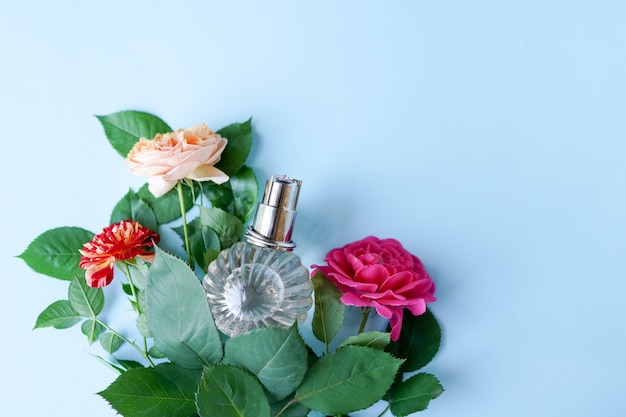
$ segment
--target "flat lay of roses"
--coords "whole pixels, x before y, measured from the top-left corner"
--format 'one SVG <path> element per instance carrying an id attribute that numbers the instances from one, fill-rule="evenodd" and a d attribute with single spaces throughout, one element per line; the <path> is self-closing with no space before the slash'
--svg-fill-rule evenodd
<path id="1" fill-rule="evenodd" d="M 436 376 L 420 370 L 434 358 L 441 344 L 441 329 L 428 304 L 436 301 L 434 284 L 420 259 L 393 238 L 372 236 L 365 232 L 362 239 L 329 249 L 325 258 L 313 265 L 302 265 L 291 241 L 300 181 L 282 175 L 260 180 L 253 169 L 246 164 L 253 139 L 252 119 L 213 131 L 205 123 L 176 131 L 155 115 L 139 111 L 123 111 L 98 117 L 107 139 L 135 175 L 147 178 L 139 190 L 130 190 L 115 203 L 109 219 L 102 219 L 102 229 L 95 233 L 75 225 L 49 229 L 35 238 L 19 256 L 34 272 L 67 282 L 67 298 L 53 301 L 38 315 L 34 328 L 66 329 L 77 326 L 86 337 L 94 358 L 118 373 L 115 380 L 106 382 L 98 394 L 120 415 L 131 417 L 186 417 L 229 416 L 250 417 L 345 416 L 358 410 L 372 409 L 372 415 L 406 416 L 424 410 L 444 391 Z M 133 315 L 125 328 L 115 328 L 107 322 L 109 305 L 102 287 L 116 285 L 128 300 L 124 313 Z M 366 324 L 375 317 L 384 324 L 379 330 L 366 330 Z M 355 327 L 345 318 L 357 316 Z"/>

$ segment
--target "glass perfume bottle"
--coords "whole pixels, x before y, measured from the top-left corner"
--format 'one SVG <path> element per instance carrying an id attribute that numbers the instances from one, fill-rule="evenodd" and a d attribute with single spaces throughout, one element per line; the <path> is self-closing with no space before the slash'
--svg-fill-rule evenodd
<path id="1" fill-rule="evenodd" d="M 308 269 L 302 265 L 299 257 L 292 252 L 296 245 L 291 239 L 296 213 L 301 181 L 284 176 L 272 176 L 266 183 L 263 199 L 258 205 L 252 226 L 247 229 L 243 240 L 222 251 L 208 267 L 208 271 L 202 282 L 216 325 L 220 331 L 229 336 L 234 336 L 262 327 L 289 327 L 297 320 L 303 321 L 312 305 L 312 285 L 310 281 Z"/>

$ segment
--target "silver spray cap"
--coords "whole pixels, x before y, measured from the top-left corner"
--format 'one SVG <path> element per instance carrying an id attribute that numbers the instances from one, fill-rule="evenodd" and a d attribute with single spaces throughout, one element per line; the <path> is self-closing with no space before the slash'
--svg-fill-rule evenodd
<path id="1" fill-rule="evenodd" d="M 284 176 L 274 176 L 267 180 L 263 200 L 257 205 L 257 209 L 253 223 L 246 231 L 245 238 L 249 243 L 259 246 L 290 251 L 296 246 L 291 237 L 296 216 L 296 209 L 301 185 L 301 181 Z"/>

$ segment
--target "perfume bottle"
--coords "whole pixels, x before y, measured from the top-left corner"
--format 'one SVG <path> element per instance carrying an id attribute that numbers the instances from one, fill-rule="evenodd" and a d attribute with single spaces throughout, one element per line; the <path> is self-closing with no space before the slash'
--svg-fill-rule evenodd
<path id="1" fill-rule="evenodd" d="M 296 213 L 301 181 L 284 176 L 272 176 L 266 183 L 263 199 L 258 205 L 252 225 L 247 230 L 242 241 L 222 251 L 208 267 L 208 271 L 202 282 L 216 325 L 220 331 L 229 336 L 234 336 L 262 327 L 289 327 L 297 320 L 304 321 L 312 304 L 312 285 L 310 281 L 308 269 L 302 265 L 299 257 L 292 252 L 296 245 L 291 239 Z"/>

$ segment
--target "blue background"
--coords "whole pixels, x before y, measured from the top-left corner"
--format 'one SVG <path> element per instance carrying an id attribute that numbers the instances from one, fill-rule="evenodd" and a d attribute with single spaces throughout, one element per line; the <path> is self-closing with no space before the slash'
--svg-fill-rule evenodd
<path id="1" fill-rule="evenodd" d="M 115 416 L 98 395 L 116 376 L 86 352 L 98 353 L 77 330 L 31 330 L 40 311 L 54 300 L 66 297 L 66 283 L 32 273 L 17 257 L 37 234 L 56 226 L 73 225 L 97 232 L 106 226 L 112 206 L 129 188 L 141 185 L 109 145 L 95 116 L 129 108 L 153 112 L 176 128 L 206 122 L 214 129 L 252 117 L 256 141 L 249 161 L 261 178 L 282 172 L 303 181 L 295 241 L 305 265 L 321 262 L 327 250 L 371 234 L 396 238 L 422 259 L 439 288 L 432 309 L 444 328 L 442 351 L 426 369 L 439 377 L 446 391 L 423 416 L 623 416 L 626 366 L 626 236 L 626 117 L 626 1 L 483 1 L 176 1 L 49 2 L 26 0 L 0 4 L 0 118 L 3 128 L 0 311 L 2 319 L 0 401 L 3 415 Z"/>

